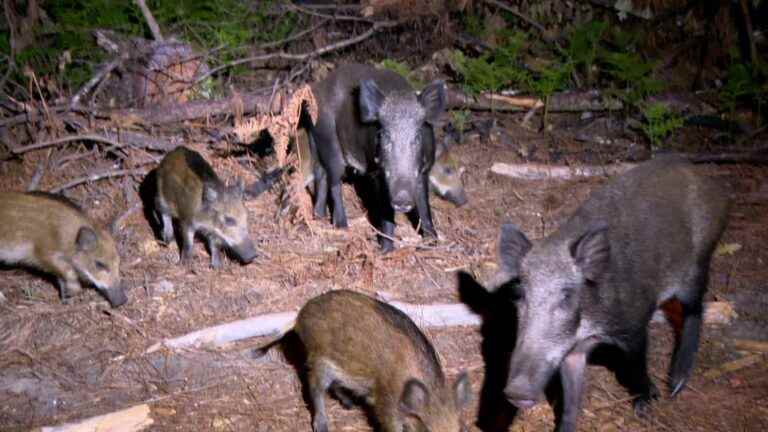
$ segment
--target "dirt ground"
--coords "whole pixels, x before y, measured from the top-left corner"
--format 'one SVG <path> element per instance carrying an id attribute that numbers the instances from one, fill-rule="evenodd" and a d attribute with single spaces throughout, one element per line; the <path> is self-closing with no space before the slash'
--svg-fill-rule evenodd
<path id="1" fill-rule="evenodd" d="M 221 271 L 208 268 L 208 253 L 199 242 L 192 268 L 177 266 L 178 248 L 161 246 L 141 211 L 133 213 L 121 226 L 117 237 L 122 258 L 122 274 L 129 287 L 129 304 L 114 310 L 93 290 L 88 290 L 71 305 L 62 305 L 51 281 L 21 270 L 0 270 L 0 292 L 5 298 L 0 304 L 0 430 L 11 431 L 70 422 L 147 402 L 155 431 L 280 431 L 311 430 L 310 417 L 296 370 L 280 358 L 250 359 L 249 350 L 267 339 L 253 339 L 218 349 L 166 350 L 144 355 L 146 349 L 158 341 L 209 326 L 272 312 L 296 310 L 307 300 L 328 290 L 346 288 L 373 295 L 383 291 L 402 301 L 427 304 L 458 301 L 456 270 L 473 271 L 482 281 L 494 272 L 496 241 L 501 223 L 511 220 L 535 239 L 553 231 L 603 179 L 524 181 L 501 177 L 488 171 L 493 162 L 606 163 L 626 159 L 629 146 L 576 142 L 577 126 L 571 118 L 555 119 L 554 132 L 536 133 L 519 127 L 521 117 L 485 114 L 474 120 L 497 120 L 488 137 L 470 130 L 454 148 L 467 170 L 464 179 L 470 203 L 461 208 L 432 197 L 433 213 L 441 241 L 427 247 L 403 219 L 395 232 L 402 240 L 395 251 L 383 256 L 378 250 L 373 232 L 351 186 L 344 190 L 351 228 L 336 231 L 327 220 L 299 226 L 279 215 L 278 187 L 248 202 L 251 233 L 263 255 L 247 267 L 229 261 Z M 613 374 L 601 366 L 591 366 L 578 429 L 588 431 L 768 431 L 768 359 L 765 354 L 735 350 L 735 339 L 768 341 L 768 213 L 766 168 L 747 165 L 702 165 L 699 169 L 733 186 L 735 204 L 722 243 L 741 248 L 713 258 L 708 300 L 732 301 L 738 316 L 731 324 L 705 326 L 695 371 L 687 389 L 674 401 L 665 396 L 655 404 L 648 419 L 635 418 L 626 389 L 619 386 Z M 483 339 L 477 326 L 427 330 L 451 379 L 464 369 L 469 373 L 475 398 L 465 413 L 466 424 L 474 431 L 485 365 L 480 349 Z M 84 186 L 71 193 L 104 223 L 125 209 L 120 193 L 126 182 L 104 181 Z M 672 331 L 665 325 L 651 326 L 650 371 L 659 388 L 663 388 L 672 345 Z M 335 400 L 328 404 L 331 430 L 363 431 L 372 429 L 360 409 L 345 410 Z M 517 416 L 509 431 L 553 430 L 554 418 L 550 406 L 542 404 Z M 4 188 L 24 188 L 35 165 L 6 162 L 0 181 Z M 242 162 L 242 170 L 274 164 L 273 156 Z M 730 372 L 718 372 L 724 364 L 745 357 L 752 363 Z M 708 132 L 685 128 L 681 133 L 689 143 Z M 212 157 L 213 166 L 221 169 L 226 162 Z M 87 160 L 79 160 L 72 169 L 85 166 Z"/>

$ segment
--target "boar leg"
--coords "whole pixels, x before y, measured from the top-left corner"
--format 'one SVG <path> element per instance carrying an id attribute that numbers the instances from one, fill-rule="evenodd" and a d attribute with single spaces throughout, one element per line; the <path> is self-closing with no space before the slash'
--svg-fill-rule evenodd
<path id="1" fill-rule="evenodd" d="M 76 270 L 68 263 L 59 258 L 51 257 L 42 261 L 42 268 L 58 276 L 57 280 L 60 293 L 60 297 L 63 303 L 67 304 L 71 303 L 71 297 L 83 290 L 82 289 Z"/>
<path id="2" fill-rule="evenodd" d="M 675 397 L 684 387 L 692 372 L 695 356 L 698 349 L 702 316 L 702 296 L 706 289 L 708 280 L 708 261 L 707 265 L 698 267 L 695 275 L 692 279 L 691 288 L 688 296 L 678 295 L 677 300 L 681 303 L 683 316 L 682 329 L 675 328 L 676 342 L 671 364 L 669 384 L 671 397 Z"/>
<path id="3" fill-rule="evenodd" d="M 386 253 L 390 252 L 394 249 L 394 245 L 393 241 L 395 228 L 395 211 L 388 199 L 384 198 L 389 196 L 386 185 L 386 182 L 382 175 L 376 175 L 370 178 L 369 191 L 374 197 L 368 201 L 370 206 L 369 211 L 372 217 L 372 221 L 381 234 L 377 236 L 383 252 Z"/>
<path id="4" fill-rule="evenodd" d="M 622 367 L 626 368 L 622 371 L 625 384 L 632 395 L 636 395 L 633 401 L 633 406 L 636 416 L 643 418 L 647 416 L 649 407 L 651 401 L 659 398 L 659 392 L 655 385 L 648 374 L 647 365 L 647 329 L 642 329 L 633 339 L 633 345 L 626 353 L 625 363 Z"/>
<path id="5" fill-rule="evenodd" d="M 421 229 L 421 233 L 423 237 L 437 238 L 437 235 L 433 223 L 430 206 L 429 205 L 429 195 L 428 174 L 423 174 L 419 182 L 417 192 L 416 203 Z"/>
<path id="6" fill-rule="evenodd" d="M 181 242 L 180 246 L 181 250 L 180 259 L 182 264 L 190 264 L 193 256 L 193 245 L 195 233 L 194 226 L 190 223 L 181 223 Z"/>
<path id="7" fill-rule="evenodd" d="M 319 164 L 315 164 L 314 171 L 314 190 L 315 188 L 314 216 L 319 219 L 324 219 L 326 216 L 326 211 L 328 204 L 328 180 L 326 171 Z"/>
<path id="8" fill-rule="evenodd" d="M 160 213 L 161 224 L 162 226 L 162 232 L 161 232 L 163 243 L 170 244 L 174 237 L 174 235 L 171 215 L 167 213 Z"/>
<path id="9" fill-rule="evenodd" d="M 584 385 L 587 361 L 587 357 L 589 353 L 599 342 L 596 338 L 589 338 L 578 343 L 574 349 L 566 355 L 560 366 L 560 375 L 563 391 L 563 411 L 558 428 L 558 432 L 576 432 L 577 419 L 580 412 L 580 403 Z"/>
<path id="10" fill-rule="evenodd" d="M 221 249 L 222 245 L 220 241 L 210 234 L 207 239 L 207 242 L 211 259 L 211 267 L 215 269 L 221 268 Z"/>
<path id="11" fill-rule="evenodd" d="M 74 295 L 82 291 L 82 287 L 76 275 L 75 275 L 73 279 L 69 277 L 58 278 L 58 283 L 60 292 L 60 296 L 62 303 L 67 304 L 71 304 Z"/>
<path id="12" fill-rule="evenodd" d="M 328 372 L 327 368 L 323 366 L 320 362 L 315 362 L 310 368 L 308 375 L 308 381 L 309 393 L 313 410 L 313 423 L 312 421 L 313 432 L 328 432 L 328 421 L 325 409 L 325 394 L 332 382 L 332 379 Z"/>
<path id="13" fill-rule="evenodd" d="M 327 177 L 329 187 L 325 189 L 330 191 L 333 209 L 333 225 L 338 228 L 346 228 L 348 224 L 342 197 L 342 178 L 345 172 L 346 166 L 341 145 L 340 145 L 335 122 L 330 116 L 320 116 L 317 123 L 311 130 L 310 150 L 317 155 L 320 163 Z M 322 183 L 315 183 L 318 187 L 318 198 L 323 198 Z M 325 200 L 318 199 L 315 208 L 320 205 L 325 205 Z M 322 178 L 317 179 L 322 182 Z"/>

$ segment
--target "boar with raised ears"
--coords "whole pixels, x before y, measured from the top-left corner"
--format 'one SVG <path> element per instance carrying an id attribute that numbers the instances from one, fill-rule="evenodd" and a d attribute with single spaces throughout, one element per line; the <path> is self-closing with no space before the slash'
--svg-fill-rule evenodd
<path id="1" fill-rule="evenodd" d="M 28 266 L 53 275 L 57 278 L 62 302 L 69 303 L 73 295 L 81 291 L 81 281 L 93 286 L 106 297 L 112 307 L 118 307 L 127 301 L 119 273 L 120 259 L 114 240 L 107 231 L 97 226 L 78 206 L 63 196 L 37 192 L 28 193 L 10 192 L 0 192 L 0 262 L 9 265 Z"/>
<path id="2" fill-rule="evenodd" d="M 313 432 L 328 432 L 328 420 L 325 407 L 325 395 L 329 390 L 346 406 L 351 406 L 354 399 L 363 401 L 372 408 L 372 412 L 382 431 L 389 432 L 415 431 L 432 432 L 458 432 L 462 430 L 461 410 L 470 399 L 471 387 L 467 376 L 463 371 L 452 385 L 448 383 L 435 350 L 427 338 L 410 319 L 398 309 L 363 294 L 347 290 L 337 290 L 323 294 L 308 301 L 300 311 L 292 328 L 305 348 L 308 392 L 313 411 Z"/>
<path id="3" fill-rule="evenodd" d="M 680 302 L 683 314 L 682 326 L 675 328 L 677 337 L 669 375 L 669 384 L 672 397 L 682 390 L 691 374 L 698 345 L 702 313 L 702 300 L 707 288 L 710 258 L 726 225 L 729 202 L 727 193 L 714 181 L 697 173 L 690 163 L 680 157 L 666 156 L 644 163 L 595 191 L 560 228 L 548 237 L 532 242 L 512 224 L 502 226 L 499 247 L 500 273 L 496 279 L 516 304 L 518 320 L 517 337 L 505 393 L 510 402 L 521 408 L 528 408 L 544 398 L 544 388 L 558 371 L 564 395 L 561 431 L 575 431 L 588 354 L 597 346 L 605 344 L 617 347 L 627 356 L 619 371 L 632 394 L 636 413 L 643 415 L 650 401 L 659 395 L 648 373 L 646 364 L 647 326 L 655 309 L 667 301 Z"/>
<path id="4" fill-rule="evenodd" d="M 468 201 L 462 179 L 465 169 L 446 143 L 436 145 L 436 158 L 429 174 L 430 191 L 439 197 L 459 207 L 465 205 Z M 311 158 L 308 135 L 299 132 L 296 145 L 300 160 L 300 169 L 304 180 L 304 184 L 313 196 L 316 196 L 315 180 L 314 175 L 315 169 L 314 164 L 319 163 Z M 261 181 L 257 181 L 258 185 L 251 188 L 260 192 L 271 186 L 274 175 L 270 173 Z M 257 196 L 257 192 L 251 195 Z"/>
<path id="5" fill-rule="evenodd" d="M 435 156 L 433 124 L 445 108 L 444 84 L 438 81 L 429 85 L 417 94 L 403 77 L 394 72 L 360 64 L 349 64 L 337 68 L 324 80 L 313 85 L 312 90 L 320 109 L 316 124 L 309 125 L 311 154 L 320 162 L 315 167 L 315 183 L 317 194 L 314 208 L 316 217 L 324 217 L 330 192 L 333 222 L 336 227 L 347 227 L 347 220 L 342 198 L 341 182 L 349 168 L 358 173 L 373 175 L 380 221 L 378 227 L 383 234 L 380 239 L 384 251 L 391 251 L 395 212 L 408 212 L 416 208 L 423 236 L 436 237 L 428 197 L 428 174 L 434 162 Z"/>
<path id="6" fill-rule="evenodd" d="M 221 267 L 221 249 L 225 247 L 240 261 L 245 264 L 252 262 L 258 254 L 248 232 L 248 215 L 243 202 L 244 188 L 241 180 L 234 186 L 227 186 L 221 181 L 212 168 L 199 153 L 183 147 L 178 147 L 166 155 L 157 169 L 157 195 L 155 201 L 155 209 L 162 227 L 162 239 L 168 244 L 174 237 L 173 219 L 179 223 L 181 262 L 188 263 L 192 258 L 195 233 L 199 233 L 206 239 L 211 256 L 211 266 L 215 268 Z"/>

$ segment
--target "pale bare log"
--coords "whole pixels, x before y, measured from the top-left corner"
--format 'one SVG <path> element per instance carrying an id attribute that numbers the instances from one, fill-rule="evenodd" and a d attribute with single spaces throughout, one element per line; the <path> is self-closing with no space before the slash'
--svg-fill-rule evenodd
<path id="1" fill-rule="evenodd" d="M 187 348 L 206 346 L 213 347 L 240 340 L 254 337 L 279 335 L 291 329 L 298 312 L 282 312 L 253 317 L 199 330 L 179 337 L 167 339 L 150 346 L 144 353 L 152 353 L 164 347 L 172 349 Z M 425 328 L 435 327 L 472 326 L 479 326 L 482 322 L 482 318 L 470 310 L 466 305 L 460 303 L 423 305 L 392 301 L 388 303 L 407 314 L 418 326 Z M 704 322 L 708 324 L 722 324 L 729 323 L 735 315 L 732 305 L 726 302 L 713 302 L 705 304 Z M 654 313 L 653 322 L 664 322 L 665 318 L 661 310 Z"/>
<path id="2" fill-rule="evenodd" d="M 506 112 L 525 112 L 535 107 L 543 106 L 543 101 L 539 98 L 528 96 L 510 96 L 488 93 L 484 93 L 474 96 L 453 88 L 448 88 L 446 93 L 448 109 L 467 109 L 483 111 L 488 110 Z M 547 108 L 548 112 L 572 112 L 595 111 L 617 110 L 622 108 L 622 101 L 606 97 L 598 90 L 590 90 L 588 91 L 562 92 L 550 96 Z"/>
<path id="3" fill-rule="evenodd" d="M 534 163 L 512 164 L 497 162 L 492 165 L 491 172 L 496 174 L 518 179 L 527 180 L 540 180 L 549 179 L 568 180 L 583 177 L 606 176 L 611 176 L 623 173 L 637 165 L 630 163 L 621 163 L 612 165 L 598 166 L 557 166 Z"/>
<path id="4" fill-rule="evenodd" d="M 73 423 L 69 423 L 57 426 L 43 427 L 33 430 L 36 432 L 96 432 L 100 431 L 123 432 L 137 432 L 145 429 L 152 425 L 154 422 L 150 415 L 150 409 L 148 405 L 142 404 L 118 411 L 94 417 Z"/>

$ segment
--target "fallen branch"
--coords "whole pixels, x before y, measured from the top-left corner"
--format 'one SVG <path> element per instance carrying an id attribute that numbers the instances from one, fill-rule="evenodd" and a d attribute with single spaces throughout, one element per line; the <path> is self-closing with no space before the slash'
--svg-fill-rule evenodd
<path id="1" fill-rule="evenodd" d="M 154 344 L 147 349 L 144 353 L 152 353 L 164 347 L 174 349 L 206 346 L 213 347 L 248 338 L 277 335 L 291 328 L 298 312 L 283 312 L 263 315 L 202 329 L 179 337 L 167 339 Z M 419 327 L 479 326 L 482 322 L 481 316 L 474 313 L 463 303 L 424 305 L 390 301 L 389 304 L 399 309 L 409 316 Z M 704 322 L 708 324 L 728 324 L 734 315 L 733 308 L 728 302 L 713 302 L 705 304 Z M 651 322 L 665 322 L 666 319 L 662 311 L 656 311 Z"/>
<path id="2" fill-rule="evenodd" d="M 506 96 L 497 94 L 485 93 L 475 96 L 470 95 L 454 88 L 448 88 L 446 93 L 448 109 L 467 109 L 484 111 L 485 110 L 507 112 L 526 112 L 535 106 L 544 104 L 542 100 L 534 97 L 526 96 Z M 603 97 L 601 92 L 597 90 L 580 92 L 564 92 L 551 95 L 548 102 L 547 112 L 573 112 L 619 110 L 623 107 L 622 102 L 616 99 Z"/>
<path id="3" fill-rule="evenodd" d="M 725 374 L 737 371 L 748 367 L 760 362 L 765 358 L 763 354 L 752 354 L 723 364 L 719 367 L 708 371 L 704 373 L 704 378 L 711 379 L 717 378 Z"/>
<path id="4" fill-rule="evenodd" d="M 161 42 L 164 41 L 160 28 L 158 24 L 150 10 L 147 6 L 144 0 L 135 0 L 135 2 L 139 7 L 149 27 L 154 39 Z"/>
<path id="5" fill-rule="evenodd" d="M 535 163 L 515 164 L 510 164 L 498 162 L 492 165 L 491 172 L 496 174 L 518 179 L 531 180 L 556 179 L 565 180 L 581 177 L 610 176 L 622 173 L 634 167 L 636 164 L 626 163 L 621 163 L 613 165 L 597 166 L 555 166 Z"/>
<path id="6" fill-rule="evenodd" d="M 768 353 L 768 342 L 762 341 L 741 339 L 733 340 L 733 345 L 736 350 L 741 351 L 748 351 L 758 353 Z"/>
<path id="7" fill-rule="evenodd" d="M 92 174 L 75 179 L 60 186 L 53 188 L 49 192 L 54 194 L 62 192 L 62 191 L 79 185 L 88 182 L 98 181 L 109 178 L 128 176 L 139 175 L 143 176 L 147 174 L 147 169 L 140 168 L 142 169 L 123 169 L 113 170 Z"/>
<path id="8" fill-rule="evenodd" d="M 154 422 L 150 415 L 150 409 L 148 405 L 142 404 L 123 410 L 94 417 L 73 423 L 69 423 L 57 426 L 44 427 L 33 430 L 36 432 L 98 432 L 102 431 L 119 432 L 138 432 L 152 425 Z"/>
<path id="9" fill-rule="evenodd" d="M 243 113 L 262 113 L 277 114 L 284 108 L 279 102 L 287 100 L 292 89 L 283 88 L 278 91 L 277 103 L 270 105 L 271 94 L 259 93 L 240 93 L 221 100 L 199 100 L 183 103 L 177 103 L 161 105 L 154 105 L 146 109 L 132 108 L 100 111 L 93 113 L 99 117 L 115 119 L 129 118 L 134 122 L 149 125 L 157 125 L 174 123 L 213 116 L 233 114 L 237 105 L 242 103 Z"/>
<path id="10" fill-rule="evenodd" d="M 239 59 L 217 67 L 212 69 L 195 80 L 196 83 L 203 81 L 215 73 L 224 69 L 242 64 L 275 59 L 281 59 L 299 61 L 305 61 L 318 56 L 356 44 L 371 37 L 374 34 L 384 28 L 391 28 L 399 25 L 400 21 L 374 21 L 372 26 L 366 31 L 356 36 L 344 40 L 329 44 L 310 52 L 294 54 L 283 51 L 265 54 Z"/>

